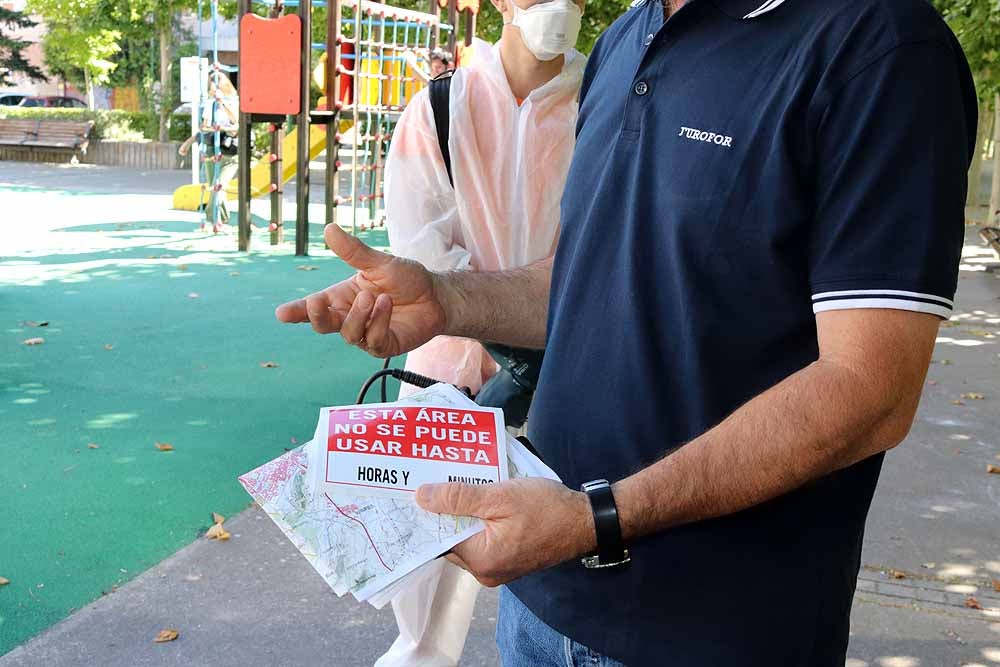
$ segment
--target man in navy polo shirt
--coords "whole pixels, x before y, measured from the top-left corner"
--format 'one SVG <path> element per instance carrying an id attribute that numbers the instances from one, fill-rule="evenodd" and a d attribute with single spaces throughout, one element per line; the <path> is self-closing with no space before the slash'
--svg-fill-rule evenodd
<path id="1" fill-rule="evenodd" d="M 310 322 L 319 333 L 335 332 L 379 357 L 399 354 L 443 333 L 547 349 L 530 423 L 530 439 L 565 483 L 523 479 L 487 488 L 456 484 L 422 487 L 417 501 L 428 510 L 483 517 L 487 529 L 448 556 L 489 585 L 503 584 L 497 640 L 505 665 L 843 666 L 864 525 L 885 452 L 903 440 L 913 419 L 939 323 L 951 310 L 962 243 L 966 172 L 974 146 L 976 102 L 968 66 L 953 36 L 929 4 L 916 0 L 691 0 L 682 7 L 639 0 L 599 40 L 588 65 L 581 96 L 577 146 L 562 203 L 562 231 L 556 258 L 517 272 L 430 274 L 418 265 L 375 252 L 333 227 L 326 241 L 358 274 L 277 311 L 282 322 Z M 612 496 L 597 479 L 614 481 Z"/>

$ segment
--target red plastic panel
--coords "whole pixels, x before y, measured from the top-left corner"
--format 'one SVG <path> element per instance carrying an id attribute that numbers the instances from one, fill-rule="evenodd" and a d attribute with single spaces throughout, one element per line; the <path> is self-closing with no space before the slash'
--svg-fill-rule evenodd
<path id="1" fill-rule="evenodd" d="M 288 15 L 275 19 L 264 18 L 249 13 L 240 20 L 240 43 L 239 90 L 241 111 L 247 113 L 274 114 L 286 115 L 299 113 L 301 105 L 301 18 L 296 15 Z"/>

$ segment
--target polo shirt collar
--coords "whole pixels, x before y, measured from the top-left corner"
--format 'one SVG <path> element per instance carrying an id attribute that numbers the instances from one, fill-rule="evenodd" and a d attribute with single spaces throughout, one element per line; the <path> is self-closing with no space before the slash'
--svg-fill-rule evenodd
<path id="1" fill-rule="evenodd" d="M 756 18 L 774 9 L 783 4 L 787 0 L 714 0 L 714 3 L 725 13 L 733 18 L 742 19 L 749 19 Z"/>

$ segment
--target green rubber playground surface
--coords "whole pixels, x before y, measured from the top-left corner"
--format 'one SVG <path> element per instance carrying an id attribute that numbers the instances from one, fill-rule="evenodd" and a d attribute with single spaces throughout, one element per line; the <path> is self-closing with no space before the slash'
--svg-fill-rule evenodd
<path id="1" fill-rule="evenodd" d="M 276 304 L 320 288 L 349 274 L 348 267 L 317 245 L 311 258 L 294 258 L 290 242 L 275 250 L 265 246 L 267 233 L 255 236 L 260 252 L 236 254 L 234 234 L 215 236 L 199 232 L 198 215 L 168 211 L 169 197 L 98 194 L 0 186 L 0 236 L 0 356 L 0 576 L 11 581 L 0 589 L 0 650 L 2 654 L 192 542 L 210 525 L 213 510 L 229 517 L 251 502 L 235 478 L 310 437 L 319 406 L 352 402 L 362 381 L 380 364 L 333 336 L 317 336 L 306 326 L 282 326 L 272 317 Z M 368 232 L 372 245 L 385 245 L 384 233 Z M 42 337 L 45 343 L 28 347 L 23 340 Z M 156 442 L 172 444 L 174 451 L 158 451 Z M 321 242 L 321 227 L 316 225 L 311 236 Z"/>

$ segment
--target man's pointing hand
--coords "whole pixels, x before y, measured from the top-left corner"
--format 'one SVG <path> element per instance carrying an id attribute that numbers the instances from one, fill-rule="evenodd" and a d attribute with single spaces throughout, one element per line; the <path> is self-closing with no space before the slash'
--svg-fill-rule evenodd
<path id="1" fill-rule="evenodd" d="M 377 251 L 342 230 L 334 223 L 325 228 L 325 243 L 343 260 L 358 271 L 355 275 L 307 297 L 283 304 L 276 309 L 276 318 L 283 323 L 310 323 L 317 333 L 340 333 L 347 342 L 357 346 L 378 357 L 396 356 L 414 349 L 445 331 L 447 319 L 440 295 L 441 285 L 428 270 L 418 263 Z"/>

